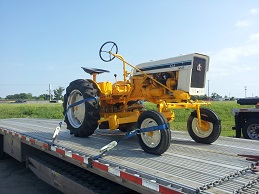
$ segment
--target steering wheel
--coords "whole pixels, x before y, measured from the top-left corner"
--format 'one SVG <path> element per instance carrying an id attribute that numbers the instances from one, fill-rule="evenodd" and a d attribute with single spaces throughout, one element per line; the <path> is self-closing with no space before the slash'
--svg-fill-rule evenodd
<path id="1" fill-rule="evenodd" d="M 117 44 L 111 41 L 107 41 L 109 42 L 105 42 L 101 47 L 99 51 L 99 55 L 102 60 L 106 62 L 109 62 L 111 61 L 116 57 L 111 54 L 112 53 L 113 53 L 117 54 L 118 52 L 118 46 L 116 45 Z"/>

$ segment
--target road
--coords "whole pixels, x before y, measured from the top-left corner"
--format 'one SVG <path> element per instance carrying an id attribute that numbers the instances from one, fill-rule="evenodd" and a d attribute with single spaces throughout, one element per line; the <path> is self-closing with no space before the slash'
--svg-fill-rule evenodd
<path id="1" fill-rule="evenodd" d="M 0 160 L 0 193 L 3 194 L 18 194 L 16 193 L 23 194 L 61 194 L 61 192 L 42 181 L 37 177 L 33 174 L 31 170 L 27 168 L 25 163 L 21 163 L 18 161 L 12 158 L 7 156 L 2 160 Z"/>

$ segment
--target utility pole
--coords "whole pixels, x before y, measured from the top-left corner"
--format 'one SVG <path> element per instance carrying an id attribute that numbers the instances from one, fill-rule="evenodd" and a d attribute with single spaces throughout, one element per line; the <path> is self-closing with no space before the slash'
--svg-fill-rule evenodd
<path id="1" fill-rule="evenodd" d="M 247 86 L 245 86 L 245 98 L 246 98 Z"/>
<path id="2" fill-rule="evenodd" d="M 49 86 L 49 91 L 48 89 L 49 93 L 49 101 L 53 100 L 52 99 L 52 87 L 51 89 L 52 85 L 50 83 Z"/>

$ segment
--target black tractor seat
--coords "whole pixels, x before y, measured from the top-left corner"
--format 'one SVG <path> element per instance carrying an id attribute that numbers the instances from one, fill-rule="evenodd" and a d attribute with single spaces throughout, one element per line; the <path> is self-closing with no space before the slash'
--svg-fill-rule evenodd
<path id="1" fill-rule="evenodd" d="M 85 72 L 91 75 L 95 74 L 99 74 L 107 72 L 108 73 L 110 73 L 110 71 L 101 69 L 93 68 L 80 67 L 85 71 Z"/>

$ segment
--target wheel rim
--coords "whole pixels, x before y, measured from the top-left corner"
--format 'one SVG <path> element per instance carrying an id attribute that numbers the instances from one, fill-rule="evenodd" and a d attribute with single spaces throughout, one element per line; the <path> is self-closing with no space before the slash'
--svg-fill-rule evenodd
<path id="1" fill-rule="evenodd" d="M 143 141 L 147 146 L 151 148 L 155 148 L 160 142 L 161 138 L 161 134 L 159 130 L 151 132 L 147 132 L 141 133 L 141 137 Z M 149 118 L 145 119 L 141 124 L 141 128 L 146 128 L 154 126 L 156 126 L 158 125 L 153 119 Z"/>
<path id="2" fill-rule="evenodd" d="M 67 115 L 69 122 L 74 128 L 79 128 L 82 124 L 84 120 L 85 116 L 85 103 L 82 103 L 78 105 L 69 109 Z M 82 93 L 78 90 L 73 90 L 70 94 L 68 98 L 68 102 L 67 107 L 70 105 L 75 103 L 79 101 L 84 99 Z"/>
<path id="3" fill-rule="evenodd" d="M 194 118 L 192 123 L 192 127 L 193 131 L 195 134 L 197 136 L 201 138 L 205 138 L 209 136 L 212 133 L 213 129 L 213 123 L 205 121 L 202 120 L 201 125 L 201 127 L 199 127 L 198 123 L 198 119 L 196 118 Z"/>
<path id="4" fill-rule="evenodd" d="M 258 139 L 259 139 L 259 132 L 258 134 L 259 128 L 259 124 L 255 123 L 256 124 L 251 124 L 247 129 L 248 137 L 249 135 L 250 139 L 255 139 L 253 140 Z"/>

